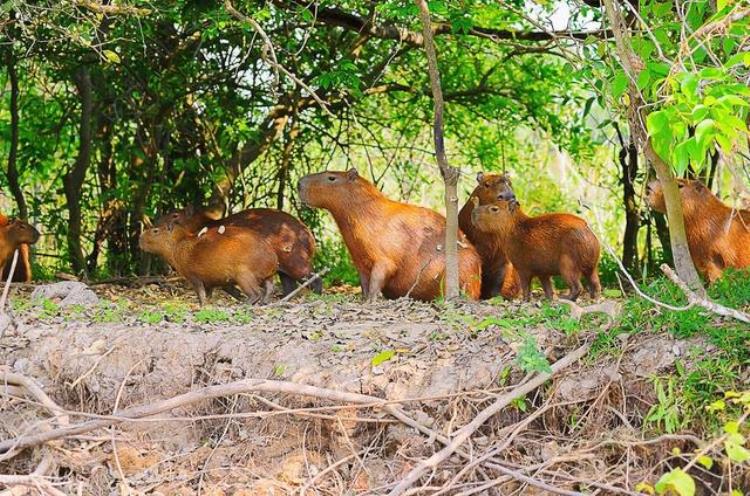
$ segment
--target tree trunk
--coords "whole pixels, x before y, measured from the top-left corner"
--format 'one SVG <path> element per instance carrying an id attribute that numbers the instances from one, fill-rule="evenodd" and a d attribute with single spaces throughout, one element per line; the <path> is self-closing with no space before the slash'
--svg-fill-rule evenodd
<path id="1" fill-rule="evenodd" d="M 434 103 L 434 138 L 436 157 L 445 186 L 444 196 L 446 211 L 445 256 L 445 297 L 447 301 L 459 297 L 459 279 L 457 242 L 458 224 L 458 170 L 448 164 L 445 152 L 444 139 L 443 112 L 444 104 L 435 48 L 428 5 L 425 0 L 414 0 L 420 11 L 420 15 L 424 36 L 424 47 L 428 62 L 428 68 Z"/>
<path id="2" fill-rule="evenodd" d="M 629 80 L 630 109 L 631 113 L 638 113 L 641 118 L 632 120 L 638 125 L 633 131 L 635 140 L 642 146 L 645 155 L 653 167 L 662 186 L 668 215 L 671 247 L 676 269 L 680 278 L 688 284 L 691 289 L 697 290 L 702 289 L 701 281 L 690 256 L 685 229 L 680 195 L 672 168 L 657 155 L 653 148 L 651 142 L 642 123 L 646 121 L 648 110 L 634 84 L 639 72 L 634 66 L 634 62 L 642 63 L 632 48 L 628 33 L 624 28 L 624 24 L 619 7 L 615 5 L 615 0 L 603 0 L 604 7 L 612 28 L 616 43 L 619 60 Z"/>
<path id="3" fill-rule="evenodd" d="M 7 68 L 9 80 L 11 88 L 10 99 L 11 132 L 10 143 L 10 147 L 7 166 L 7 175 L 9 186 L 18 208 L 18 215 L 21 219 L 28 220 L 28 209 L 20 183 L 17 165 L 17 160 L 19 140 L 19 106 L 18 102 L 19 94 L 19 86 L 15 55 L 13 51 L 12 41 L 7 48 Z M 11 11 L 10 16 L 11 21 L 15 19 L 15 13 Z"/>
<path id="4" fill-rule="evenodd" d="M 79 146 L 78 155 L 74 164 L 63 177 L 63 184 L 69 215 L 69 223 L 67 237 L 67 242 L 73 271 L 77 274 L 85 273 L 86 265 L 81 244 L 82 230 L 81 193 L 82 187 L 90 161 L 92 136 L 91 122 L 93 111 L 93 99 L 91 79 L 88 68 L 81 66 L 76 71 L 73 78 L 81 103 L 81 113 L 79 129 Z"/>
<path id="5" fill-rule="evenodd" d="M 640 212 L 636 202 L 636 193 L 634 185 L 638 169 L 638 151 L 631 132 L 627 145 L 617 123 L 615 126 L 621 146 L 619 154 L 619 160 L 621 167 L 621 181 L 623 188 L 623 203 L 626 214 L 626 222 L 623 237 L 623 264 L 631 274 L 638 274 L 638 234 L 640 227 Z"/>
<path id="6" fill-rule="evenodd" d="M 289 179 L 290 165 L 296 139 L 299 134 L 299 126 L 295 118 L 287 134 L 287 139 L 282 152 L 277 178 L 278 182 L 277 197 L 277 207 L 279 210 L 283 210 L 287 184 Z"/>

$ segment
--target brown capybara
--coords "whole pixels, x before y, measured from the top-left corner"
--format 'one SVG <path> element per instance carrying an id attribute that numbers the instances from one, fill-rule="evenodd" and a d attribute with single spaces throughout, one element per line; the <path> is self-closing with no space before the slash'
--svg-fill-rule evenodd
<path id="1" fill-rule="evenodd" d="M 227 227 L 209 228 L 198 235 L 191 232 L 185 227 L 177 223 L 169 223 L 165 226 L 156 227 L 143 231 L 138 242 L 142 250 L 162 256 L 181 276 L 187 279 L 197 293 L 201 305 L 205 304 L 214 287 L 231 288 L 236 284 L 249 298 L 251 303 L 267 302 L 273 291 L 273 277 L 277 270 L 278 260 L 273 249 L 261 236 L 250 230 L 231 226 Z"/>
<path id="2" fill-rule="evenodd" d="M 12 263 L 13 252 L 19 248 L 19 263 L 21 260 L 22 248 L 37 242 L 41 234 L 33 227 L 27 223 L 19 220 L 6 220 L 6 224 L 0 226 L 0 263 L 3 263 L 2 273 L 6 274 L 6 269 L 8 269 Z"/>
<path id="3" fill-rule="evenodd" d="M 520 282 L 517 272 L 509 261 L 499 237 L 491 233 L 479 231 L 472 223 L 471 216 L 474 206 L 474 198 L 478 199 L 478 205 L 484 205 L 493 203 L 499 199 L 506 200 L 515 198 L 510 178 L 502 174 L 485 174 L 481 172 L 477 176 L 477 185 L 467 201 L 460 211 L 458 218 L 460 228 L 475 247 L 482 260 L 482 271 L 481 296 L 485 299 L 501 295 L 507 299 L 511 299 L 520 293 Z"/>
<path id="4" fill-rule="evenodd" d="M 308 205 L 329 210 L 337 224 L 359 274 L 363 295 L 370 302 L 382 294 L 387 298 L 410 297 L 426 301 L 435 299 L 442 294 L 445 265 L 444 245 L 445 241 L 445 218 L 432 210 L 387 199 L 372 183 L 360 177 L 354 168 L 346 172 L 328 171 L 304 176 L 299 183 L 300 199 Z M 481 260 L 476 251 L 463 234 L 459 231 L 459 281 L 461 289 L 468 298 L 478 299 L 480 295 L 481 275 Z"/>
<path id="5" fill-rule="evenodd" d="M 312 264 L 315 251 L 315 240 L 309 229 L 300 221 L 288 213 L 279 210 L 267 208 L 256 208 L 244 210 L 222 219 L 220 210 L 208 208 L 196 208 L 189 206 L 160 217 L 157 221 L 157 226 L 178 222 L 195 234 L 205 227 L 234 226 L 250 229 L 264 238 L 274 250 L 279 262 L 279 275 L 284 295 L 288 294 L 296 288 L 298 283 L 306 280 L 314 273 Z M 317 293 L 322 293 L 322 280 L 318 278 L 308 286 Z"/>
<path id="6" fill-rule="evenodd" d="M 523 211 L 516 199 L 506 201 L 499 200 L 494 204 L 476 207 L 472 213 L 472 220 L 477 228 L 483 231 L 494 233 L 499 236 L 509 258 L 518 272 L 524 299 L 529 300 L 531 282 L 534 277 L 539 278 L 547 298 L 551 299 L 554 293 L 551 280 L 551 276 L 560 275 L 571 290 L 566 298 L 575 301 L 581 293 L 581 276 L 586 280 L 589 293 L 592 298 L 598 298 L 601 288 L 598 273 L 598 264 L 600 253 L 599 241 L 584 220 L 574 215 L 562 213 L 552 213 L 529 218 Z"/>
<path id="7" fill-rule="evenodd" d="M 15 271 L 12 278 L 12 282 L 30 282 L 32 279 L 32 271 L 30 261 L 30 249 L 28 244 L 21 244 L 19 247 L 19 255 Z M 2 281 L 7 281 L 12 263 L 13 252 L 11 252 L 10 257 L 6 260 L 0 260 L 3 265 L 2 276 Z M 0 214 L 0 227 L 8 225 L 11 220 L 3 214 Z"/>
<path id="8" fill-rule="evenodd" d="M 697 270 L 711 283 L 720 278 L 725 267 L 742 268 L 750 266 L 750 211 L 734 209 L 726 205 L 718 198 L 701 181 L 677 179 L 680 193 L 688 245 L 692 260 Z M 667 213 L 662 187 L 658 181 L 652 181 L 649 185 L 648 204 L 660 213 Z"/>

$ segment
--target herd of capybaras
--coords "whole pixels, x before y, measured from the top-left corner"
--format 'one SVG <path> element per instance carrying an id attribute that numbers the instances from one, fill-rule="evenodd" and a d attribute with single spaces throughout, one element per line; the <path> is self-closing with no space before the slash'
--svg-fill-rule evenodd
<path id="1" fill-rule="evenodd" d="M 550 213 L 532 217 L 524 213 L 507 175 L 478 173 L 476 187 L 460 211 L 457 250 L 460 289 L 465 297 L 473 299 L 496 297 L 531 299 L 531 280 L 538 278 L 547 299 L 555 296 L 551 277 L 559 275 L 569 289 L 565 297 L 576 301 L 585 288 L 592 299 L 599 297 L 601 290 L 598 273 L 600 243 L 585 220 L 569 213 Z M 314 292 L 322 292 L 322 282 L 312 269 L 316 241 L 307 226 L 287 212 L 268 208 L 251 208 L 223 218 L 220 211 L 189 206 L 161 217 L 140 235 L 140 249 L 160 256 L 194 288 L 202 306 L 218 287 L 240 299 L 246 295 L 250 303 L 268 302 L 274 291 L 274 277 L 278 273 L 285 296 L 306 282 Z M 304 204 L 331 212 L 359 275 L 363 297 L 370 302 L 381 295 L 392 299 L 406 296 L 427 302 L 442 295 L 445 266 L 445 217 L 430 209 L 389 199 L 353 169 L 346 171 L 326 171 L 305 176 L 299 182 L 299 196 Z M 750 211 L 734 209 L 721 202 L 701 181 L 678 179 L 689 249 L 696 268 L 710 283 L 719 278 L 725 269 L 750 267 Z M 39 232 L 28 223 L 0 216 L 0 260 L 6 275 L 16 249 L 20 255 L 15 280 L 31 280 L 28 246 L 39 240 Z M 656 210 L 667 213 L 661 185 L 655 181 L 649 184 L 648 204 Z"/>

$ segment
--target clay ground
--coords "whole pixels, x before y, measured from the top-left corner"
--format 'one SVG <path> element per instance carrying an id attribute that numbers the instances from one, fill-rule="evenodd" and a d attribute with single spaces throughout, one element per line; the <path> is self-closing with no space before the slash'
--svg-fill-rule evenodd
<path id="1" fill-rule="evenodd" d="M 252 495 L 271 494 L 385 494 L 418 463 L 442 447 L 436 435 L 451 436 L 501 395 L 533 375 L 542 354 L 551 364 L 594 337 L 596 330 L 618 325 L 604 317 L 587 316 L 580 324 L 566 316 L 565 306 L 500 302 L 446 305 L 400 300 L 366 305 L 350 290 L 324 296 L 304 295 L 288 304 L 251 308 L 220 296 L 208 309 L 198 310 L 194 296 L 178 283 L 168 281 L 134 288 L 112 285 L 92 286 L 101 300 L 97 305 L 61 308 L 52 300 L 30 301 L 28 289 L 13 288 L 11 298 L 18 327 L 0 339 L 0 369 L 34 379 L 55 402 L 67 411 L 71 425 L 139 405 L 146 405 L 206 386 L 251 378 L 294 383 L 390 400 L 421 426 L 438 434 L 425 435 L 379 408 L 288 393 L 248 392 L 192 403 L 151 418 L 117 424 L 0 457 L 0 474 L 30 474 L 44 457 L 52 486 L 64 494 L 103 495 L 117 494 Z M 662 333 L 646 333 L 619 338 L 608 350 L 593 353 L 492 417 L 465 443 L 463 455 L 454 454 L 419 480 L 425 494 L 549 494 L 539 487 L 502 472 L 502 467 L 571 494 L 637 494 L 633 487 L 642 480 L 653 480 L 667 468 L 662 462 L 674 448 L 693 449 L 690 432 L 654 438 L 642 429 L 644 416 L 655 402 L 653 376 L 671 371 L 676 359 L 711 352 L 702 340 L 676 340 Z M 52 428 L 50 411 L 12 387 L 0 400 L 0 439 L 5 440 Z M 45 488 L 27 484 L 0 494 L 36 493 Z"/>

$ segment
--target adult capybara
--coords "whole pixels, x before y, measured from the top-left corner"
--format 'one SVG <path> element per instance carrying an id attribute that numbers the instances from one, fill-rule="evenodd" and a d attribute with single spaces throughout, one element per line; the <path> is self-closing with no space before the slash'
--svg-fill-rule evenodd
<path id="1" fill-rule="evenodd" d="M 516 199 L 505 201 L 500 200 L 493 204 L 476 207 L 472 214 L 472 219 L 477 228 L 483 231 L 494 233 L 500 237 L 507 254 L 519 275 L 521 288 L 525 299 L 529 301 L 531 280 L 538 276 L 547 298 L 553 298 L 552 276 L 560 275 L 571 290 L 566 297 L 575 301 L 582 291 L 580 280 L 582 276 L 586 280 L 589 293 L 593 299 L 599 296 L 601 289 L 598 273 L 598 264 L 600 253 L 600 246 L 598 240 L 585 221 L 574 215 L 562 213 L 545 214 L 535 217 L 528 217 L 522 210 Z"/>
<path id="2" fill-rule="evenodd" d="M 142 250 L 162 256 L 181 276 L 186 278 L 196 291 L 201 305 L 205 304 L 214 287 L 232 288 L 235 284 L 250 298 L 251 304 L 258 301 L 267 302 L 273 291 L 273 277 L 277 270 L 278 260 L 273 249 L 261 236 L 250 230 L 238 227 L 227 227 L 209 228 L 197 235 L 178 223 L 170 223 L 165 226 L 156 227 L 143 231 L 138 242 Z"/>
<path id="3" fill-rule="evenodd" d="M 37 242 L 41 234 L 33 227 L 27 223 L 19 220 L 9 220 L 5 219 L 6 223 L 0 226 L 0 263 L 3 264 L 2 271 L 5 275 L 12 262 L 13 252 L 19 248 L 19 263 L 21 260 L 22 248 Z"/>
<path id="4" fill-rule="evenodd" d="M 677 179 L 680 193 L 688 245 L 692 260 L 697 270 L 711 283 L 721 277 L 724 269 L 728 267 L 741 268 L 750 266 L 750 211 L 734 209 L 726 205 L 718 198 L 701 181 Z M 649 185 L 648 204 L 658 212 L 667 213 L 662 187 L 658 181 L 652 181 Z"/>
<path id="5" fill-rule="evenodd" d="M 482 273 L 481 294 L 482 298 L 491 298 L 499 294 L 508 299 L 512 299 L 520 293 L 520 282 L 517 272 L 509 261 L 499 237 L 491 233 L 479 231 L 472 223 L 471 216 L 474 206 L 474 198 L 478 199 L 478 205 L 484 205 L 493 203 L 499 199 L 507 200 L 515 197 L 510 178 L 502 174 L 485 174 L 481 172 L 477 175 L 477 185 L 467 201 L 460 211 L 458 219 L 460 228 L 475 247 L 482 260 Z"/>
<path id="6" fill-rule="evenodd" d="M 250 229 L 266 239 L 275 252 L 279 262 L 279 276 L 284 294 L 288 294 L 296 288 L 298 283 L 306 280 L 314 273 L 312 265 L 315 249 L 315 240 L 309 229 L 300 221 L 286 212 L 268 208 L 256 208 L 244 210 L 222 219 L 220 210 L 209 208 L 196 208 L 189 206 L 160 217 L 157 221 L 157 227 L 177 221 L 193 233 L 198 233 L 203 227 L 236 226 Z M 322 293 L 322 280 L 318 278 L 310 284 L 310 288 L 317 293 Z"/>
<path id="7" fill-rule="evenodd" d="M 30 261 L 30 249 L 28 244 L 21 244 L 19 247 L 19 255 L 15 271 L 12 278 L 12 282 L 30 282 L 32 279 L 32 271 Z M 7 281 L 12 263 L 13 252 L 11 252 L 10 257 L 6 260 L 0 260 L 3 265 L 2 274 L 2 281 Z M 3 214 L 0 214 L 0 227 L 6 226 L 11 220 Z"/>
<path id="8" fill-rule="evenodd" d="M 445 218 L 432 210 L 387 199 L 373 184 L 359 176 L 355 168 L 345 172 L 327 171 L 303 177 L 299 183 L 300 198 L 308 205 L 329 210 L 334 217 L 359 274 L 364 297 L 372 301 L 381 293 L 387 298 L 410 297 L 421 300 L 432 300 L 441 295 L 445 268 Z M 461 289 L 469 298 L 476 299 L 480 297 L 481 261 L 476 251 L 463 234 L 459 232 L 459 280 Z"/>

